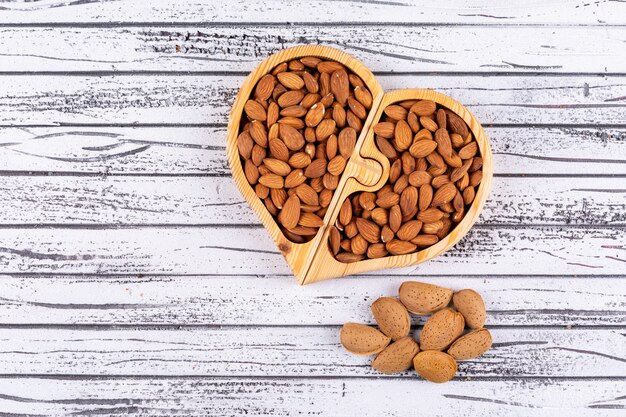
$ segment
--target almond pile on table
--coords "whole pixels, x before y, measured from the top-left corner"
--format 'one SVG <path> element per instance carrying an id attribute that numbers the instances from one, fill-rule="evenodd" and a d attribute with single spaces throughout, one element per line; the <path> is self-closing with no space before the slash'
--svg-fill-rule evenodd
<path id="1" fill-rule="evenodd" d="M 340 339 L 341 343 L 349 352 L 360 355 L 377 355 L 371 364 L 375 369 L 386 374 L 400 373 L 413 367 L 418 374 L 429 381 L 441 383 L 451 380 L 457 372 L 457 361 L 475 358 L 487 352 L 492 344 L 492 336 L 484 326 L 486 318 L 486 309 L 482 297 L 474 290 L 464 289 L 455 293 L 452 289 L 445 288 L 430 284 L 408 281 L 400 285 L 399 298 L 385 297 L 380 298 L 371 305 L 371 309 L 380 330 L 363 324 L 347 323 L 341 328 Z M 418 341 L 410 335 L 411 325 L 410 314 L 423 315 L 431 315 L 423 327 Z M 449 307 L 451 302 L 454 308 Z"/>
<path id="2" fill-rule="evenodd" d="M 465 216 L 476 195 L 476 190 L 482 180 L 482 160 L 476 140 L 463 119 L 451 111 L 429 100 L 408 100 L 387 106 L 384 110 L 384 118 L 373 127 L 377 148 L 389 159 L 391 167 L 387 184 L 375 192 L 358 192 L 347 198 L 341 207 L 338 219 L 329 232 L 329 246 L 338 261 L 345 262 L 355 262 L 368 258 L 372 259 L 392 255 L 405 255 L 432 246 L 445 237 Z"/>
<path id="3" fill-rule="evenodd" d="M 323 223 L 323 219 L 348 160 L 353 152 L 359 135 L 374 99 L 362 79 L 338 62 L 320 59 L 316 57 L 304 57 L 279 64 L 271 72 L 260 79 L 254 88 L 253 95 L 246 103 L 237 144 L 246 179 L 274 218 L 286 237 L 292 242 L 301 243 L 311 240 Z"/>

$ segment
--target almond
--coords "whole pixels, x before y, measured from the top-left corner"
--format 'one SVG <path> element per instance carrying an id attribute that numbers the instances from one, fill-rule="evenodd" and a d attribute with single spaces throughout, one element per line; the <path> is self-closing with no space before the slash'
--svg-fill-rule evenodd
<path id="1" fill-rule="evenodd" d="M 362 260 L 366 257 L 363 255 L 359 255 L 349 252 L 343 252 L 338 254 L 337 253 L 336 257 L 339 262 L 348 263 L 357 262 Z M 375 354 L 377 352 L 375 352 L 371 354 Z"/>
<path id="2" fill-rule="evenodd" d="M 472 203 L 475 197 L 475 191 L 473 187 L 468 187 L 463 190 L 462 196 L 464 201 L 464 204 L 469 205 Z"/>
<path id="3" fill-rule="evenodd" d="M 395 128 L 395 124 L 390 122 L 380 122 L 374 126 L 374 133 L 377 135 L 387 139 L 390 139 L 394 137 Z"/>
<path id="4" fill-rule="evenodd" d="M 355 97 L 366 109 L 370 109 L 371 108 L 373 103 L 373 99 L 371 94 L 368 89 L 363 86 L 356 86 L 354 89 L 354 93 Z"/>
<path id="5" fill-rule="evenodd" d="M 293 168 L 304 168 L 308 167 L 311 163 L 311 157 L 305 153 L 303 152 L 297 152 L 292 155 L 289 159 L 288 164 Z"/>
<path id="6" fill-rule="evenodd" d="M 264 101 L 268 100 L 272 93 L 273 92 L 276 81 L 274 76 L 270 74 L 267 74 L 260 79 L 255 88 L 255 94 L 258 99 Z"/>
<path id="7" fill-rule="evenodd" d="M 459 150 L 458 155 L 461 159 L 467 159 L 471 158 L 475 156 L 478 150 L 478 147 L 477 142 L 471 142 L 463 147 L 463 148 Z"/>
<path id="8" fill-rule="evenodd" d="M 420 124 L 426 129 L 434 133 L 438 128 L 438 126 L 436 122 L 432 119 L 428 117 L 420 117 L 419 120 Z"/>
<path id="9" fill-rule="evenodd" d="M 344 69 L 344 67 L 341 63 L 334 61 L 322 61 L 317 64 L 317 70 L 321 72 L 322 73 L 332 73 L 335 71 Z"/>
<path id="10" fill-rule="evenodd" d="M 303 169 L 295 169 L 284 179 L 284 187 L 290 189 L 288 188 L 293 188 L 298 186 L 304 183 L 307 179 L 304 175 Z"/>
<path id="11" fill-rule="evenodd" d="M 401 207 L 400 209 L 399 205 L 395 205 L 390 208 L 389 215 L 389 226 L 391 230 L 395 233 L 398 231 L 401 226 L 402 218 Z"/>
<path id="12" fill-rule="evenodd" d="M 445 349 L 453 343 L 462 333 L 464 329 L 465 323 L 463 316 L 459 313 L 449 308 L 445 308 L 433 314 L 426 322 L 420 336 L 420 344 L 423 350 L 436 350 L 440 351 Z"/>
<path id="13" fill-rule="evenodd" d="M 428 116 L 434 114 L 436 110 L 436 103 L 430 100 L 420 100 L 411 107 L 409 111 L 416 114 L 418 116 Z"/>
<path id="14" fill-rule="evenodd" d="M 268 173 L 270 174 L 263 175 L 258 179 L 259 183 L 260 183 L 267 187 L 271 189 L 274 188 L 282 188 L 284 185 L 284 181 L 282 177 L 278 175 L 272 173 Z"/>
<path id="15" fill-rule="evenodd" d="M 369 245 L 367 252 L 367 257 L 371 259 L 380 258 L 386 256 L 387 256 L 388 252 L 385 248 L 385 244 L 383 243 L 377 243 Z"/>
<path id="16" fill-rule="evenodd" d="M 431 223 L 435 222 L 439 220 L 444 216 L 443 212 L 435 208 L 430 208 L 423 211 L 420 211 L 417 215 L 417 219 L 423 222 L 424 223 Z"/>
<path id="17" fill-rule="evenodd" d="M 402 120 L 406 120 L 407 118 L 408 111 L 404 108 L 398 105 L 389 105 L 384 109 L 384 113 L 391 118 L 399 121 Z"/>
<path id="18" fill-rule="evenodd" d="M 264 107 L 260 103 L 255 100 L 248 100 L 244 106 L 244 110 L 249 119 L 252 120 L 265 121 L 267 117 L 266 111 Z"/>
<path id="19" fill-rule="evenodd" d="M 343 156 L 339 155 L 338 155 L 331 159 L 328 164 L 327 167 L 328 172 L 334 175 L 340 175 L 344 170 L 346 166 L 346 160 Z"/>
<path id="20" fill-rule="evenodd" d="M 396 234 L 399 239 L 405 241 L 409 241 L 416 237 L 419 233 L 422 227 L 422 222 L 417 220 L 412 220 L 403 224 L 398 230 Z"/>
<path id="21" fill-rule="evenodd" d="M 278 105 L 282 108 L 286 108 L 300 103 L 304 97 L 304 93 L 295 89 L 294 91 L 288 91 L 280 95 L 277 100 Z"/>
<path id="22" fill-rule="evenodd" d="M 431 235 L 421 234 L 423 235 L 419 235 L 413 239 L 411 239 L 411 243 L 415 244 L 418 247 L 422 248 L 431 246 L 438 242 L 439 239 L 437 235 Z"/>
<path id="23" fill-rule="evenodd" d="M 332 251 L 334 255 L 337 255 L 340 249 L 340 240 L 341 238 L 339 230 L 336 227 L 332 226 L 329 231 L 329 244 Z"/>
<path id="24" fill-rule="evenodd" d="M 246 159 L 250 159 L 252 151 L 254 145 L 254 141 L 250 135 L 248 131 L 245 131 L 240 133 L 237 139 L 237 144 L 238 150 L 242 158 Z"/>
<path id="25" fill-rule="evenodd" d="M 278 81 L 284 86 L 288 89 L 293 90 L 299 90 L 305 86 L 304 80 L 299 76 L 293 72 L 285 72 L 277 74 Z"/>
<path id="26" fill-rule="evenodd" d="M 437 351 L 421 351 L 413 358 L 413 365 L 416 372 L 426 380 L 437 383 L 442 383 L 450 381 L 456 373 L 458 368 L 456 361 L 454 358 L 446 353 Z"/>
<path id="27" fill-rule="evenodd" d="M 413 364 L 413 358 L 419 353 L 419 347 L 413 338 L 407 336 L 400 339 L 389 345 L 381 352 L 377 356 L 372 363 L 373 368 L 385 374 L 396 374 L 408 370 Z"/>
<path id="28" fill-rule="evenodd" d="M 343 203 L 340 210 L 339 215 L 339 220 L 341 224 L 346 225 L 350 223 L 352 219 L 352 205 L 349 199 L 346 199 Z"/>
<path id="29" fill-rule="evenodd" d="M 295 195 L 291 195 L 287 200 L 278 216 L 279 221 L 285 228 L 290 229 L 294 229 L 298 224 L 300 217 L 301 212 L 300 207 L 300 199 Z"/>
<path id="30" fill-rule="evenodd" d="M 256 120 L 251 122 L 250 127 L 250 135 L 258 145 L 264 148 L 268 146 L 268 137 L 267 132 L 265 126 L 262 122 Z"/>
<path id="31" fill-rule="evenodd" d="M 413 171 L 409 176 L 409 182 L 412 186 L 419 187 L 426 184 L 430 184 L 432 177 L 428 172 L 424 171 Z"/>
<path id="32" fill-rule="evenodd" d="M 408 335 L 411 327 L 410 317 L 407 310 L 401 302 L 394 298 L 390 297 L 381 297 L 371 304 L 371 310 L 378 325 L 381 331 L 395 341 Z"/>
<path id="33" fill-rule="evenodd" d="M 347 323 L 343 325 L 340 334 L 340 342 L 349 352 L 360 355 L 372 355 L 381 352 L 389 343 L 391 339 L 372 327 L 361 324 L 353 323 Z"/>
<path id="34" fill-rule="evenodd" d="M 315 206 L 319 205 L 319 198 L 317 193 L 307 184 L 304 183 L 299 185 L 295 189 L 295 193 L 299 198 L 302 203 L 309 205 Z"/>
<path id="35" fill-rule="evenodd" d="M 399 203 L 400 197 L 399 195 L 393 192 L 389 192 L 384 194 L 376 199 L 376 205 L 383 208 L 387 209 Z"/>
<path id="36" fill-rule="evenodd" d="M 485 328 L 481 328 L 470 332 L 456 340 L 448 349 L 448 353 L 457 360 L 465 360 L 479 357 L 489 350 L 492 344 L 492 337 L 489 331 Z"/>
<path id="37" fill-rule="evenodd" d="M 414 314 L 424 315 L 431 314 L 448 306 L 452 298 L 453 293 L 452 289 L 442 287 L 430 284 L 412 281 L 408 281 L 402 283 L 399 289 L 399 296 L 400 300 L 404 305 L 408 311 Z"/>
<path id="38" fill-rule="evenodd" d="M 323 141 L 327 139 L 334 131 L 336 127 L 336 122 L 332 119 L 323 119 L 317 126 L 315 130 L 315 134 L 318 141 Z"/>
<path id="39" fill-rule="evenodd" d="M 454 198 L 458 191 L 454 184 L 455 183 L 447 182 L 438 189 L 434 194 L 431 205 L 436 207 L 444 204 L 450 202 Z"/>
<path id="40" fill-rule="evenodd" d="M 455 307 L 463 316 L 469 328 L 476 329 L 482 328 L 484 326 L 486 319 L 486 309 L 485 304 L 481 296 L 476 291 L 469 289 L 464 289 L 454 294 L 453 301 Z"/>
<path id="41" fill-rule="evenodd" d="M 321 227 L 324 223 L 322 218 L 317 215 L 313 213 L 307 212 L 302 212 L 298 221 L 298 225 L 306 227 L 317 228 Z"/>
<path id="42" fill-rule="evenodd" d="M 317 103 L 310 108 L 306 114 L 305 118 L 305 122 L 306 126 L 312 127 L 316 127 L 323 119 L 325 114 L 325 107 L 319 103 Z"/>
<path id="43" fill-rule="evenodd" d="M 259 178 L 259 173 L 258 169 L 255 165 L 252 160 L 246 160 L 244 166 L 244 174 L 248 182 L 252 185 L 256 184 Z"/>
<path id="44" fill-rule="evenodd" d="M 285 162 L 278 159 L 270 158 L 265 158 L 263 161 L 265 166 L 272 172 L 283 177 L 288 175 L 291 171 L 291 168 L 288 163 Z"/>
<path id="45" fill-rule="evenodd" d="M 312 75 L 308 72 L 304 71 L 302 74 L 302 77 L 306 88 L 309 93 L 317 93 L 319 90 L 319 85 L 317 79 Z"/>
<path id="46" fill-rule="evenodd" d="M 349 80 L 348 75 L 342 67 L 341 69 L 336 70 L 331 74 L 330 83 L 330 87 L 335 99 L 340 105 L 345 106 L 347 100 L 349 95 Z"/>
<path id="47" fill-rule="evenodd" d="M 317 159 L 312 161 L 310 165 L 305 169 L 304 173 L 306 177 L 311 178 L 315 178 L 322 177 L 326 173 L 326 169 L 327 163 L 325 159 Z"/>
<path id="48" fill-rule="evenodd" d="M 279 135 L 289 150 L 298 151 L 304 146 L 305 142 L 304 138 L 300 132 L 291 126 L 287 125 L 281 125 Z"/>
<path id="49" fill-rule="evenodd" d="M 289 161 L 289 150 L 283 141 L 279 139 L 269 139 L 269 146 L 270 154 L 275 158 L 282 161 Z"/>
<path id="50" fill-rule="evenodd" d="M 437 144 L 437 150 L 441 155 L 445 157 L 447 156 L 451 156 L 452 152 L 452 145 L 447 130 L 444 128 L 440 128 L 434 132 L 434 139 Z"/>
<path id="51" fill-rule="evenodd" d="M 410 242 L 399 240 L 394 239 L 387 243 L 386 244 L 386 249 L 393 255 L 400 255 L 407 254 L 413 252 L 417 249 L 416 245 L 415 245 Z"/>
<path id="52" fill-rule="evenodd" d="M 379 242 L 380 238 L 380 227 L 375 223 L 369 220 L 362 218 L 356 218 L 356 225 L 359 232 L 367 242 L 374 243 Z"/>
<path id="53" fill-rule="evenodd" d="M 431 140 L 419 140 L 410 145 L 409 151 L 412 156 L 416 158 L 420 158 L 425 157 L 431 154 L 438 146 L 436 142 Z"/>
<path id="54" fill-rule="evenodd" d="M 338 127 L 341 128 L 345 127 L 346 121 L 346 117 L 347 117 L 345 109 L 338 103 L 334 102 L 332 106 L 333 108 L 332 113 L 332 117 L 335 121 Z"/>
<path id="55" fill-rule="evenodd" d="M 446 111 L 448 128 L 452 133 L 456 133 L 460 135 L 465 138 L 469 132 L 468 128 L 466 124 L 462 118 L 450 111 Z"/>
<path id="56" fill-rule="evenodd" d="M 367 116 L 367 111 L 363 105 L 358 101 L 352 97 L 348 97 L 347 102 L 348 105 L 351 111 L 359 118 L 364 120 Z"/>
<path id="57" fill-rule="evenodd" d="M 394 138 L 394 145 L 398 151 L 403 151 L 408 149 L 411 145 L 413 137 L 412 131 L 406 121 L 401 120 L 395 125 Z"/>
<path id="58" fill-rule="evenodd" d="M 301 117 L 307 114 L 307 109 L 304 107 L 300 105 L 296 105 L 285 108 L 278 113 L 282 116 L 289 117 Z"/>
<path id="59" fill-rule="evenodd" d="M 342 129 L 338 137 L 338 148 L 341 155 L 346 159 L 350 158 L 354 150 L 356 143 L 357 136 L 355 131 L 352 127 L 347 127 Z"/>
<path id="60" fill-rule="evenodd" d="M 403 216 L 408 216 L 409 214 L 417 212 L 418 207 L 418 189 L 412 186 L 408 186 L 402 191 L 399 203 L 400 208 Z M 406 181 L 408 182 L 408 177 Z"/>

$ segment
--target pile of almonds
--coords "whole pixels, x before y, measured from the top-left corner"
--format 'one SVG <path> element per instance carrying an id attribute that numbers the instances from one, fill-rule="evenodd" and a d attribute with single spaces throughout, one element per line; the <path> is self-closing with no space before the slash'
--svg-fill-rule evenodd
<path id="1" fill-rule="evenodd" d="M 244 106 L 245 116 L 242 121 L 237 143 L 246 178 L 268 210 L 276 220 L 285 236 L 293 242 L 302 243 L 311 239 L 323 224 L 323 219 L 347 162 L 355 147 L 356 141 L 372 104 L 372 95 L 361 79 L 338 62 L 321 60 L 315 57 L 305 57 L 280 64 L 259 80 L 255 87 L 253 95 Z"/>
<path id="2" fill-rule="evenodd" d="M 457 361 L 475 358 L 487 352 L 492 344 L 492 336 L 484 326 L 486 318 L 486 308 L 482 298 L 475 290 L 465 289 L 455 293 L 450 289 L 424 283 L 409 281 L 401 285 L 399 291 L 399 299 L 388 297 L 379 298 L 370 307 L 380 330 L 363 324 L 347 323 L 341 328 L 340 341 L 349 352 L 360 355 L 377 355 L 372 364 L 373 368 L 385 374 L 393 374 L 403 372 L 413 367 L 419 375 L 430 381 L 440 383 L 450 381 L 457 372 Z M 410 334 L 411 322 L 409 313 L 420 315 L 432 315 L 426 322 L 419 337 L 419 344 Z M 447 307 L 452 302 L 454 308 Z M 469 332 L 464 333 L 466 326 Z"/>
<path id="3" fill-rule="evenodd" d="M 337 260 L 344 262 L 355 262 L 367 258 L 378 258 L 390 255 L 404 255 L 432 246 L 448 234 L 453 227 L 463 219 L 476 194 L 476 190 L 482 179 L 482 163 L 477 142 L 461 117 L 429 100 L 410 100 L 387 106 L 384 111 L 385 117 L 374 128 L 376 146 L 390 161 L 391 167 L 388 183 L 375 193 L 369 192 L 355 193 L 343 202 L 338 219 L 329 234 L 329 245 Z"/>

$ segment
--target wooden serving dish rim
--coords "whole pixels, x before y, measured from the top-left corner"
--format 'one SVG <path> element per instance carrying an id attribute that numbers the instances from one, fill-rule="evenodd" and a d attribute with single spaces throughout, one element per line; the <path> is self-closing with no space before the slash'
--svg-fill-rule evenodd
<path id="1" fill-rule="evenodd" d="M 454 246 L 471 228 L 478 218 L 490 191 L 493 172 L 492 155 L 488 139 L 481 125 L 471 112 L 460 103 L 444 94 L 425 89 L 403 89 L 385 93 L 373 74 L 364 64 L 345 52 L 324 45 L 302 45 L 280 51 L 269 57 L 253 70 L 242 85 L 231 109 L 227 131 L 227 154 L 234 181 L 242 194 L 257 215 L 287 261 L 298 281 L 302 285 L 331 278 L 393 267 L 400 267 L 418 264 L 434 258 Z M 237 146 L 237 139 L 246 101 L 250 98 L 257 82 L 279 64 L 306 56 L 313 56 L 340 62 L 363 80 L 372 93 L 373 104 L 351 157 L 335 191 L 324 220 L 324 224 L 311 241 L 300 244 L 292 242 L 286 238 L 245 177 Z M 385 107 L 390 104 L 411 99 L 430 99 L 459 115 L 467 124 L 477 141 L 483 161 L 483 177 L 471 206 L 462 220 L 448 235 L 432 246 L 407 255 L 396 255 L 375 259 L 368 259 L 352 263 L 344 263 L 337 261 L 331 252 L 328 243 L 329 226 L 334 224 L 343 200 L 355 192 L 377 190 L 386 183 L 389 173 L 389 161 L 380 152 L 374 142 L 373 123 L 379 120 Z M 358 166 L 371 161 L 377 161 L 381 166 L 380 178 L 372 180 L 370 185 L 364 185 L 353 175 Z"/>

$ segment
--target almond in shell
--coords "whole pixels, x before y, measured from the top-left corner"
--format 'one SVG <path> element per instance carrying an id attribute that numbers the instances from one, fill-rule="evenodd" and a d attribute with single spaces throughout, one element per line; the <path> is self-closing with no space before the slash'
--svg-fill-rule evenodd
<path id="1" fill-rule="evenodd" d="M 396 299 L 391 297 L 381 297 L 371 304 L 371 310 L 377 323 L 381 331 L 395 341 L 408 335 L 410 330 L 410 317 L 408 311 L 402 303 Z"/>
<path id="2" fill-rule="evenodd" d="M 469 289 L 464 289 L 454 294 L 453 299 L 453 303 L 455 307 L 463 316 L 468 327 L 472 329 L 478 329 L 484 326 L 486 319 L 486 309 L 485 304 L 481 296 L 476 291 Z"/>
<path id="3" fill-rule="evenodd" d="M 343 325 L 340 334 L 340 342 L 350 353 L 361 355 L 373 355 L 382 351 L 390 343 L 391 338 L 385 335 L 379 331 L 369 326 L 356 323 L 347 323 Z"/>
<path id="4" fill-rule="evenodd" d="M 372 363 L 373 368 L 385 374 L 394 374 L 402 372 L 409 369 L 413 363 L 413 358 L 419 353 L 419 347 L 413 338 L 406 336 L 394 342 L 388 346 L 381 352 L 377 356 Z"/>
<path id="5" fill-rule="evenodd" d="M 435 312 L 426 322 L 420 336 L 420 344 L 423 350 L 436 350 L 440 351 L 444 350 L 452 344 L 463 332 L 465 324 L 464 318 L 460 313 L 448 308 Z"/>
<path id="6" fill-rule="evenodd" d="M 465 360 L 478 357 L 488 351 L 492 344 L 492 337 L 488 329 L 484 328 L 472 331 L 461 337 L 452 344 L 448 350 L 448 353 L 457 360 Z"/>
<path id="7" fill-rule="evenodd" d="M 455 359 L 449 354 L 443 352 L 430 350 L 420 352 L 414 357 L 413 362 L 414 367 L 417 373 L 424 378 L 429 381 L 437 383 L 442 383 L 450 381 L 454 376 L 457 370 L 457 364 Z"/>
<path id="8" fill-rule="evenodd" d="M 404 305 L 408 311 L 414 314 L 431 314 L 448 306 L 452 298 L 453 293 L 452 289 L 442 287 L 430 284 L 412 281 L 408 281 L 401 284 L 399 291 L 399 296 L 400 300 Z"/>

